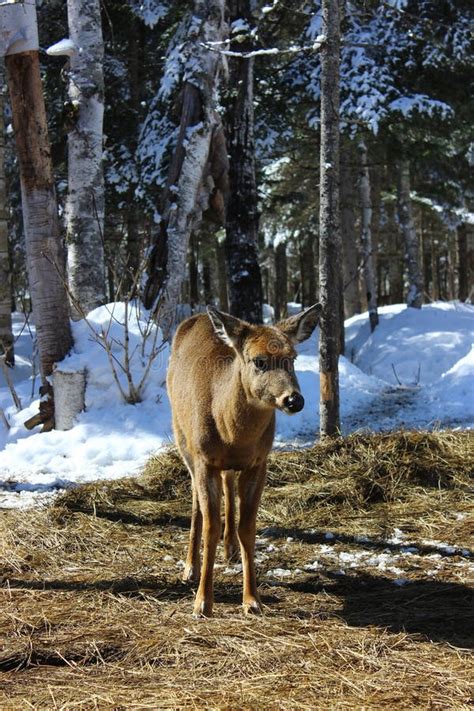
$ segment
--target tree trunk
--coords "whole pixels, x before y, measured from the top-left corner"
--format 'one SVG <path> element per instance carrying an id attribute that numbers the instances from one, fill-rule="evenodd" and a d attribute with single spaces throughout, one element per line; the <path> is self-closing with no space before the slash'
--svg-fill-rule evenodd
<path id="1" fill-rule="evenodd" d="M 197 236 L 194 232 L 190 237 L 189 256 L 189 294 L 191 310 L 193 311 L 199 302 L 199 286 L 198 255 L 198 241 Z"/>
<path id="2" fill-rule="evenodd" d="M 229 309 L 227 287 L 227 276 L 225 252 L 225 247 L 224 243 L 220 243 L 216 237 L 215 244 L 216 259 L 218 279 L 218 287 L 219 309 L 227 313 Z"/>
<path id="3" fill-rule="evenodd" d="M 326 39 L 321 48 L 321 135 L 320 168 L 320 300 L 323 307 L 320 324 L 320 436 L 332 436 L 340 433 L 338 359 L 340 348 L 340 299 L 342 287 L 342 273 L 339 216 L 339 75 L 340 53 L 340 17 L 338 0 L 322 0 L 322 31 Z"/>
<path id="4" fill-rule="evenodd" d="M 287 263 L 286 244 L 284 241 L 280 241 L 275 248 L 275 321 L 286 318 L 287 314 L 288 290 L 288 274 Z"/>
<path id="5" fill-rule="evenodd" d="M 458 299 L 461 301 L 467 301 L 469 294 L 469 266 L 468 243 L 468 231 L 466 223 L 462 223 L 457 226 L 457 239 L 458 261 Z"/>
<path id="6" fill-rule="evenodd" d="M 314 236 L 310 231 L 304 235 L 299 244 L 300 254 L 300 266 L 302 289 L 302 307 L 308 307 L 316 303 L 316 277 L 314 247 Z"/>
<path id="7" fill-rule="evenodd" d="M 28 274 L 39 349 L 41 372 L 43 378 L 51 374 L 54 363 L 63 359 L 72 345 L 65 286 L 64 264 L 65 260 L 59 228 L 57 207 L 51 161 L 45 109 L 40 76 L 38 52 L 32 51 L 7 56 L 8 83 L 11 98 L 14 130 L 20 170 Z"/>
<path id="8" fill-rule="evenodd" d="M 214 300 L 212 285 L 211 265 L 208 257 L 203 257 L 202 274 L 203 290 L 204 302 L 206 305 L 213 304 Z"/>
<path id="9" fill-rule="evenodd" d="M 99 0 L 68 0 L 68 22 L 70 38 L 76 47 L 70 58 L 69 79 L 69 108 L 72 119 L 68 140 L 68 195 L 66 205 L 69 286 L 72 294 L 72 312 L 74 317 L 78 318 L 105 302 L 105 271 L 103 238 L 104 228 L 104 184 L 102 159 L 103 149 L 104 82 L 103 75 L 103 57 L 104 53 Z"/>
<path id="10" fill-rule="evenodd" d="M 346 150 L 341 161 L 341 179 L 340 183 L 341 193 L 341 231 L 343 258 L 344 315 L 347 319 L 361 311 L 359 287 L 359 269 L 354 207 L 355 201 L 355 193 L 354 188 L 355 180 L 351 164 L 351 152 Z"/>
<path id="11" fill-rule="evenodd" d="M 423 279 L 419 256 L 419 243 L 414 221 L 410 193 L 410 165 L 408 159 L 404 158 L 399 162 L 398 179 L 398 214 L 404 240 L 406 266 L 408 274 L 408 283 L 407 306 L 415 308 L 421 308 L 423 299 Z"/>
<path id="12" fill-rule="evenodd" d="M 378 324 L 377 299 L 377 290 L 373 258 L 371 224 L 372 226 L 372 211 L 370 177 L 368 162 L 368 154 L 365 141 L 362 138 L 359 142 L 358 147 L 360 161 L 359 176 L 359 190 L 361 210 L 361 239 L 364 281 L 366 288 L 366 294 L 371 332 L 373 332 Z"/>
<path id="13" fill-rule="evenodd" d="M 144 294 L 144 305 L 154 309 L 165 339 L 170 340 L 176 320 L 176 311 L 180 300 L 181 286 L 186 274 L 187 254 L 190 235 L 193 230 L 198 228 L 203 212 L 212 204 L 221 203 L 217 198 L 226 188 L 227 157 L 221 122 L 215 107 L 215 99 L 222 62 L 219 53 L 206 48 L 202 43 L 211 42 L 220 42 L 224 40 L 226 27 L 224 20 L 225 0 L 195 0 L 193 16 L 201 21 L 199 33 L 193 37 L 193 52 L 186 68 L 182 99 L 180 123 L 176 147 L 171 161 L 168 179 L 168 192 L 160 231 L 149 258 L 148 271 L 149 275 Z"/>
<path id="14" fill-rule="evenodd" d="M 433 222 L 431 220 L 430 227 L 430 254 L 431 268 L 432 290 L 431 296 L 434 301 L 439 300 L 440 296 L 439 281 L 439 276 L 438 255 L 437 244 L 435 239 Z"/>
<path id="15" fill-rule="evenodd" d="M 54 425 L 54 409 L 51 387 L 46 377 L 51 375 L 54 363 L 63 359 L 72 345 L 72 339 L 68 312 L 64 270 L 65 258 L 59 228 L 57 205 L 53 177 L 45 108 L 41 82 L 38 52 L 35 48 L 22 52 L 22 41 L 14 45 L 17 52 L 6 56 L 9 89 L 11 100 L 13 125 L 19 162 L 28 277 L 36 329 L 42 379 L 40 413 L 30 421 L 30 427 L 43 422 L 43 430 L 50 430 Z M 34 12 L 30 15 L 22 12 L 19 16 L 18 34 L 24 29 L 29 40 L 36 29 L 36 16 Z M 21 24 L 23 17 L 27 17 L 32 24 L 25 29 Z M 5 12 L 4 6 L 0 6 L 0 13 Z"/>
<path id="16" fill-rule="evenodd" d="M 0 353 L 4 358 L 6 364 L 10 367 L 14 365 L 14 352 L 11 315 L 12 304 L 11 281 L 11 268 L 9 254 L 7 213 L 5 169 L 5 142 L 4 119 L 4 60 L 0 55 Z"/>
<path id="17" fill-rule="evenodd" d="M 254 75 L 254 59 L 237 58 L 232 60 L 231 84 L 236 90 L 228 113 L 227 132 L 227 139 L 230 163 L 229 168 L 229 194 L 226 217 L 226 254 L 229 283 L 229 296 L 230 314 L 254 323 L 261 323 L 263 302 L 262 284 L 257 247 L 258 222 L 257 193 L 255 168 L 253 89 Z M 252 25 L 251 9 L 249 0 L 231 0 L 230 5 L 231 21 L 242 20 Z M 247 42 L 236 43 L 237 50 L 244 51 L 247 47 Z"/>
<path id="18" fill-rule="evenodd" d="M 395 304 L 403 303 L 403 290 L 404 286 L 403 267 L 404 262 L 403 258 L 402 239 L 398 222 L 396 216 L 396 206 L 395 202 L 390 202 L 386 204 L 387 220 L 387 233 L 386 244 L 390 246 L 387 250 L 387 254 L 389 261 L 388 270 L 390 303 Z"/>

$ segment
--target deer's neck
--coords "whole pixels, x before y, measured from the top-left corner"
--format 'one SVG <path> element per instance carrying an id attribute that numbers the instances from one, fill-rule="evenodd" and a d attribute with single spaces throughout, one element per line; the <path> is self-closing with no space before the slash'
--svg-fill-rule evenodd
<path id="1" fill-rule="evenodd" d="M 218 426 L 221 436 L 225 441 L 235 444 L 249 445 L 254 442 L 258 443 L 265 432 L 273 425 L 275 417 L 274 410 L 260 405 L 251 398 L 250 394 L 246 392 L 242 382 L 241 374 L 238 362 L 234 361 L 231 371 L 223 381 L 220 394 L 218 411 L 215 413 Z"/>

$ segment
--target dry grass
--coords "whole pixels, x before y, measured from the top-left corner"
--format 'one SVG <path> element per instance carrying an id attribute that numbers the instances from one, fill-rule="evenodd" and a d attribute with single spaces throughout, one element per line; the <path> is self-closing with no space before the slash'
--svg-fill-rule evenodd
<path id="1" fill-rule="evenodd" d="M 0 709 L 201 709 L 468 709 L 472 700 L 474 597 L 469 582 L 473 527 L 470 477 L 474 468 L 473 441 L 467 433 L 404 433 L 356 436 L 297 452 L 272 455 L 269 480 L 259 517 L 259 577 L 266 616 L 245 619 L 240 612 L 240 573 L 221 564 L 216 571 L 215 619 L 201 622 L 190 618 L 193 590 L 179 581 L 181 561 L 185 554 L 190 503 L 188 477 L 174 452 L 152 459 L 141 478 L 84 486 L 66 493 L 48 509 L 4 512 L 0 519 Z M 403 530 L 403 541 L 392 535 L 395 528 Z M 418 550 L 409 554 L 403 548 L 409 544 Z M 393 583 L 401 578 L 410 582 L 400 586 Z M 350 555 L 356 564 L 342 563 Z"/>

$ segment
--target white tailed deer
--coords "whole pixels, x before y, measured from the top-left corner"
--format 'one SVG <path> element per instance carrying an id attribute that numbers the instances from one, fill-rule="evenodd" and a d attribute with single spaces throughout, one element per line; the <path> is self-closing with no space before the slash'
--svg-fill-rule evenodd
<path id="1" fill-rule="evenodd" d="M 212 308 L 205 314 L 195 315 L 181 323 L 174 338 L 167 379 L 167 385 L 171 403 L 176 444 L 191 475 L 193 497 L 190 541 L 184 576 L 185 580 L 200 580 L 194 607 L 194 616 L 211 617 L 213 604 L 213 570 L 217 545 L 220 537 L 222 486 L 224 482 L 226 521 L 224 541 L 226 555 L 230 557 L 234 551 L 234 472 L 240 472 L 236 480 L 239 499 L 239 515 L 238 532 L 243 568 L 243 605 L 245 612 L 261 613 L 254 564 L 256 516 L 266 476 L 266 463 L 274 438 L 276 408 L 290 415 L 301 410 L 304 404 L 294 369 L 295 346 L 309 337 L 318 323 L 321 306 L 317 304 L 273 326 L 255 326 Z M 204 539 L 202 571 L 200 575 L 200 548 L 202 534 Z"/>

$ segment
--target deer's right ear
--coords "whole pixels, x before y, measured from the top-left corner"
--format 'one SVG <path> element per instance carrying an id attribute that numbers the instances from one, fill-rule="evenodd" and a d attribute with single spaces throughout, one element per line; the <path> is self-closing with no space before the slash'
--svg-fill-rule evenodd
<path id="1" fill-rule="evenodd" d="M 220 311 L 213 307 L 207 306 L 207 312 L 217 336 L 227 345 L 235 348 L 237 347 L 243 332 L 245 325 L 241 320 L 226 313 Z"/>

